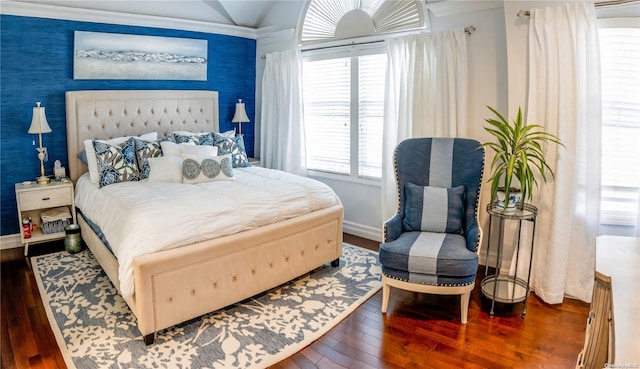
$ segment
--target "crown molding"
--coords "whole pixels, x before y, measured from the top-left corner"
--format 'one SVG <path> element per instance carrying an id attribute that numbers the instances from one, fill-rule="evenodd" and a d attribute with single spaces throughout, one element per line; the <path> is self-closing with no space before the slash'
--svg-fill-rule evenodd
<path id="1" fill-rule="evenodd" d="M 477 1 L 459 0 L 449 0 L 445 1 L 441 1 L 433 3 L 427 3 L 425 8 L 430 11 L 433 15 L 438 17 L 455 15 L 459 14 L 475 12 L 492 9 L 501 8 L 503 7 L 503 2 L 498 0 Z"/>
<path id="2" fill-rule="evenodd" d="M 256 30 L 252 28 L 222 24 L 165 17 L 142 15 L 67 7 L 45 4 L 23 2 L 8 0 L 0 0 L 0 14 L 33 17 L 86 22 L 148 27 L 191 31 L 240 37 L 252 39 L 256 39 Z"/>

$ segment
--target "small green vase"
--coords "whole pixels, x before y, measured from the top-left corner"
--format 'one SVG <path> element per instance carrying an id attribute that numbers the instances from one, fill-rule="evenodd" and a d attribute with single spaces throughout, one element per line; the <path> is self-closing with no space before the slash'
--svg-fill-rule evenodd
<path id="1" fill-rule="evenodd" d="M 76 224 L 70 224 L 64 228 L 65 230 L 65 247 L 66 251 L 72 254 L 79 253 L 82 249 L 82 240 L 80 230 L 80 226 Z"/>

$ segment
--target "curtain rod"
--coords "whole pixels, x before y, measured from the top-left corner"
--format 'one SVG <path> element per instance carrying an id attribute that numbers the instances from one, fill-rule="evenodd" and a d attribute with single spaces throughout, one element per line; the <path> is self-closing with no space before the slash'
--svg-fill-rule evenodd
<path id="1" fill-rule="evenodd" d="M 362 45 L 375 44 L 385 42 L 382 40 L 378 40 L 376 41 L 363 42 L 357 43 L 353 42 L 350 44 L 336 46 L 332 46 L 313 48 L 304 50 L 304 51 L 317 50 L 325 49 L 329 48 L 345 46 L 351 46 Z M 464 28 L 465 34 L 469 35 L 477 29 L 473 26 L 468 26 Z M 260 59 L 265 60 L 266 59 L 266 55 L 262 55 Z"/>
<path id="2" fill-rule="evenodd" d="M 614 6 L 620 5 L 637 2 L 639 0 L 610 0 L 608 1 L 604 1 L 596 2 L 594 5 L 595 7 Z M 530 10 L 520 10 L 517 14 L 517 18 L 522 18 L 529 17 L 531 13 Z"/>

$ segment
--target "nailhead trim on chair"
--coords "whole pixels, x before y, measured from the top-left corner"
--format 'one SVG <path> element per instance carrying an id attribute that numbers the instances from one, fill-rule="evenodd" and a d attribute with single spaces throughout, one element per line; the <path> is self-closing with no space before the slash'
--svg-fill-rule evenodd
<path id="1" fill-rule="evenodd" d="M 476 246 L 474 252 L 478 252 L 482 238 L 482 230 L 480 227 L 480 223 L 478 211 L 479 209 L 479 202 L 481 195 L 481 191 L 479 191 L 476 198 L 475 211 L 475 216 L 477 224 L 478 224 L 479 230 L 478 236 L 476 242 Z M 484 169 L 486 162 L 486 153 L 483 149 L 482 164 L 480 176 L 479 189 L 481 189 L 482 181 L 484 174 Z"/>
<path id="2" fill-rule="evenodd" d="M 409 283 L 425 285 L 434 286 L 435 286 L 458 287 L 471 285 L 471 284 L 475 283 L 475 279 L 473 282 L 462 284 L 435 284 L 423 283 L 414 281 L 410 281 L 405 279 L 397 278 L 388 274 L 383 272 L 383 275 L 389 278 Z"/>

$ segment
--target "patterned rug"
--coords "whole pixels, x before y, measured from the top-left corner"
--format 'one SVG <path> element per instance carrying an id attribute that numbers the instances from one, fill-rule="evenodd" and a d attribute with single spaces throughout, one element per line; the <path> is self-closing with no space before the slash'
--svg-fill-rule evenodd
<path id="1" fill-rule="evenodd" d="M 248 300 L 158 332 L 153 345 L 145 346 L 136 325 L 136 319 L 90 252 L 86 250 L 74 255 L 63 252 L 33 257 L 32 264 L 47 315 L 68 368 L 265 368 L 294 354 L 325 334 L 381 288 L 380 275 L 381 271 L 377 261 L 377 253 L 345 243 L 339 268 L 326 266 L 300 278 Z"/>

